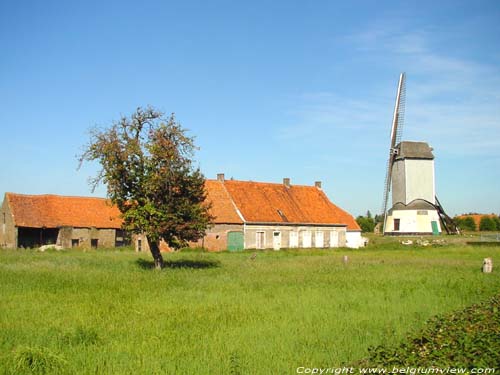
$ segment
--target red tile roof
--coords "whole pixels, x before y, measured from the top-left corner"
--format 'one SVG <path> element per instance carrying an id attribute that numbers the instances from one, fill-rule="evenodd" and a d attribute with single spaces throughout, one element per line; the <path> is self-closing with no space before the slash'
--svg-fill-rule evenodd
<path id="1" fill-rule="evenodd" d="M 207 195 L 207 201 L 213 204 L 210 210 L 211 215 L 215 217 L 214 222 L 220 224 L 224 223 L 229 224 L 243 224 L 243 221 L 237 212 L 235 206 L 230 197 L 222 182 L 215 180 L 205 180 L 205 188 Z"/>
<path id="2" fill-rule="evenodd" d="M 216 223 L 225 222 L 222 218 L 233 218 L 235 223 L 242 223 L 241 219 L 236 212 L 237 207 L 246 223 L 279 223 L 308 224 L 328 224 L 347 225 L 347 230 L 360 230 L 359 226 L 351 215 L 332 203 L 321 189 L 314 186 L 301 186 L 293 185 L 287 188 L 284 184 L 227 180 L 223 182 L 215 180 L 207 180 L 206 185 L 209 200 L 213 201 L 213 213 Z M 223 194 L 222 187 L 227 192 L 227 196 Z M 215 199 L 216 193 L 221 200 Z"/>
<path id="3" fill-rule="evenodd" d="M 26 195 L 10 193 L 6 193 L 6 198 L 9 204 L 13 217 L 16 226 L 39 228 L 53 228 L 66 226 L 79 227 L 114 228 L 118 229 L 121 228 L 122 222 L 118 208 L 114 206 L 107 200 L 102 198 L 84 197 L 77 197 L 50 195 Z"/>

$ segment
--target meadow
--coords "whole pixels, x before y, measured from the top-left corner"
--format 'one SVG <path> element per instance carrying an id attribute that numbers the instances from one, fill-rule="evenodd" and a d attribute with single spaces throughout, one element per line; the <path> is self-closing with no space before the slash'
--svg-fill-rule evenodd
<path id="1" fill-rule="evenodd" d="M 415 246 L 405 247 L 392 242 L 361 249 L 253 251 L 213 253 L 186 251 L 164 255 L 168 267 L 160 272 L 152 269 L 151 257 L 147 254 L 124 250 L 66 251 L 0 250 L 0 373 L 137 374 L 295 374 L 297 367 L 339 367 L 367 357 L 368 347 L 401 342 L 410 334 L 422 329 L 429 318 L 488 299 L 500 290 L 500 271 L 484 275 L 480 270 L 483 258 L 491 256 L 496 267 L 500 259 L 500 246 L 487 247 L 456 244 L 422 247 Z M 346 264 L 342 261 L 344 254 L 350 258 Z"/>

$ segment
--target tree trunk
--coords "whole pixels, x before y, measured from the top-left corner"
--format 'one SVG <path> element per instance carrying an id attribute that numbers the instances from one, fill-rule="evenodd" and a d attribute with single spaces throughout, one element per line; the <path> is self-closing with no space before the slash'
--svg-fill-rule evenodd
<path id="1" fill-rule="evenodd" d="M 164 268 L 164 262 L 159 246 L 159 242 L 157 241 L 152 241 L 148 239 L 148 242 L 150 250 L 154 260 L 155 269 L 160 269 Z"/>

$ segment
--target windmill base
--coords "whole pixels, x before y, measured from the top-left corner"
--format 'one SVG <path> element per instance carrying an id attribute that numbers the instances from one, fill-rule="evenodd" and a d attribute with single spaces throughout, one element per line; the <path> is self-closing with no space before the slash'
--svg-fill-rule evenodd
<path id="1" fill-rule="evenodd" d="M 384 235 L 420 235 L 438 235 L 442 232 L 439 215 L 436 209 L 401 209 L 403 210 L 391 209 L 387 217 Z"/>

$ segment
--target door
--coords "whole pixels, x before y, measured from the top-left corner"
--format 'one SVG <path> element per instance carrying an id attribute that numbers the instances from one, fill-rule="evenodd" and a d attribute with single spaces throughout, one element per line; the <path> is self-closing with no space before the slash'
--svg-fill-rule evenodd
<path id="1" fill-rule="evenodd" d="M 339 247 L 339 236 L 337 231 L 331 231 L 330 234 L 330 248 L 334 248 Z"/>
<path id="2" fill-rule="evenodd" d="M 259 249 L 264 249 L 265 243 L 265 232 L 259 231 L 261 232 L 256 232 L 256 248 Z"/>
<path id="3" fill-rule="evenodd" d="M 231 231 L 233 232 L 228 232 L 227 237 L 227 250 L 230 251 L 236 251 L 243 250 L 244 248 L 244 237 L 243 232 L 239 231 Z"/>
<path id="4" fill-rule="evenodd" d="M 302 234 L 302 247 L 305 248 L 310 248 L 311 246 L 311 238 L 312 236 L 310 231 L 303 231 Z"/>
<path id="5" fill-rule="evenodd" d="M 277 231 L 274 231 L 273 234 L 273 249 L 276 250 L 280 250 L 281 246 L 281 232 Z"/>
<path id="6" fill-rule="evenodd" d="M 321 231 L 316 231 L 315 236 L 315 247 L 318 248 L 323 248 L 324 246 L 324 233 Z"/>
<path id="7" fill-rule="evenodd" d="M 290 231 L 289 234 L 289 247 L 292 248 L 297 248 L 298 246 L 298 233 L 294 231 Z"/>
<path id="8" fill-rule="evenodd" d="M 436 221 L 431 221 L 433 235 L 439 235 L 439 231 L 438 224 Z"/>

